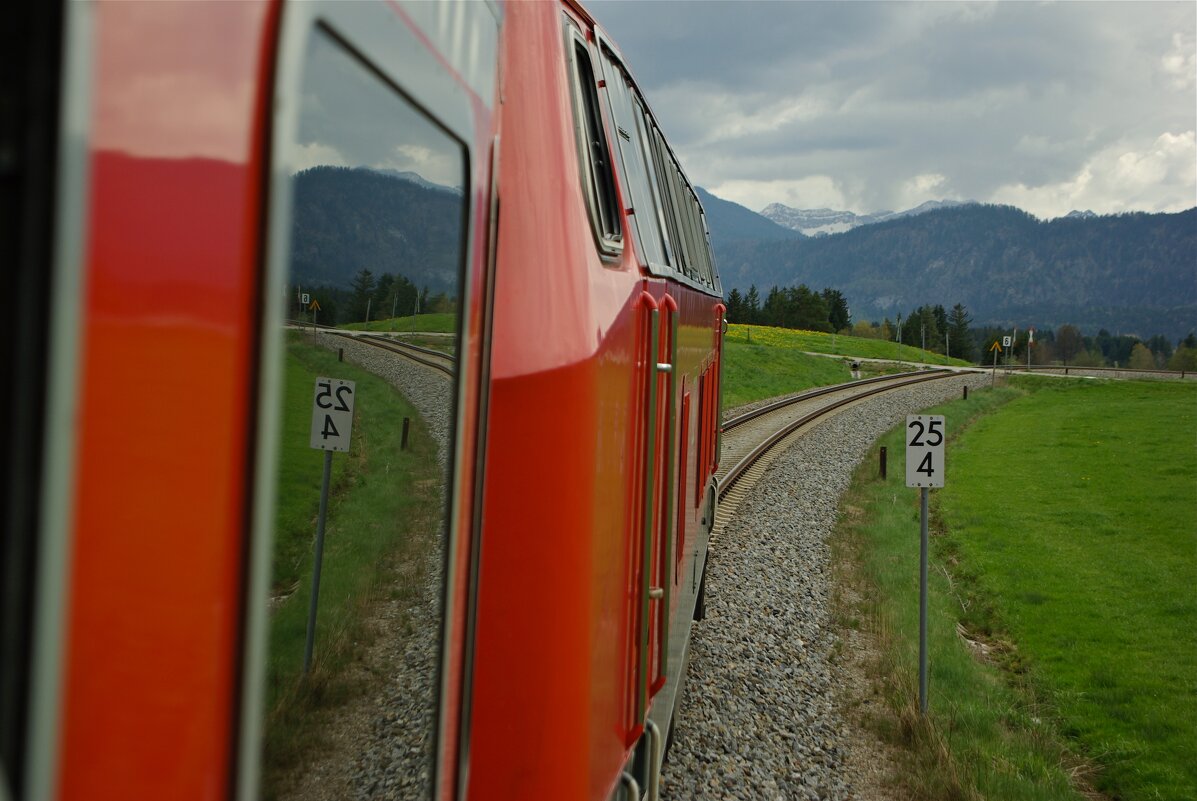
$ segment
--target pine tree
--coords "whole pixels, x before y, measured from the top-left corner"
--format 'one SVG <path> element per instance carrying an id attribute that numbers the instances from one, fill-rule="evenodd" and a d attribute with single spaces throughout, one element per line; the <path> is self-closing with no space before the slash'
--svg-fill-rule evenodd
<path id="1" fill-rule="evenodd" d="M 354 320 L 365 320 L 370 306 L 370 302 L 375 286 L 375 280 L 371 271 L 364 268 L 355 275 L 352 283 L 353 295 L 353 308 L 352 312 Z"/>
<path id="2" fill-rule="evenodd" d="M 760 300 L 758 291 L 754 283 L 750 288 L 745 298 L 745 323 L 755 324 L 759 322 L 760 318 Z"/>
<path id="3" fill-rule="evenodd" d="M 733 288 L 728 297 L 725 315 L 728 323 L 744 323 L 744 300 L 738 289 Z"/>
<path id="4" fill-rule="evenodd" d="M 963 305 L 958 302 L 952 309 L 947 319 L 947 355 L 969 361 L 975 361 L 975 346 L 969 328 L 972 319 Z"/>

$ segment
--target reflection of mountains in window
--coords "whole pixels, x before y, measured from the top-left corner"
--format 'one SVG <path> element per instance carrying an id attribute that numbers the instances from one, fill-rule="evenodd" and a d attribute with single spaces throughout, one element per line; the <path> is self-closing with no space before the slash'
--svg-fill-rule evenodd
<path id="1" fill-rule="evenodd" d="M 457 296 L 458 272 L 462 262 L 461 230 L 464 199 L 459 189 L 438 186 L 413 173 L 382 172 L 363 168 L 320 166 L 300 172 L 294 178 L 295 188 L 291 253 L 292 280 L 301 283 L 322 283 L 349 288 L 357 272 L 366 268 L 376 275 L 393 272 L 406 277 L 418 287 Z"/>

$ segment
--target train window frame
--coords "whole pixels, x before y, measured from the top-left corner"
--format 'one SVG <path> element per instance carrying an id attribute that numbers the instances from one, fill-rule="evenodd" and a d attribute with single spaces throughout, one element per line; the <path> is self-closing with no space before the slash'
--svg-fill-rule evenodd
<path id="1" fill-rule="evenodd" d="M 564 26 L 574 128 L 580 177 L 594 240 L 601 256 L 612 259 L 618 258 L 623 252 L 624 214 L 616 184 L 612 151 L 601 104 L 598 97 L 598 76 L 590 44 L 570 18 L 566 15 Z M 605 155 L 601 170 L 596 164 L 592 152 L 596 148 Z M 589 72 L 589 81 L 583 74 L 583 69 Z M 597 136 L 597 141 L 590 141 L 591 134 Z"/>
<path id="2" fill-rule="evenodd" d="M 671 276 L 670 253 L 660 201 L 654 186 L 654 166 L 643 136 L 642 125 L 643 103 L 634 81 L 618 50 L 601 31 L 596 31 L 596 41 L 608 112 L 616 134 L 614 140 L 617 153 L 616 165 L 627 213 L 627 223 L 635 241 L 639 264 L 653 275 Z"/>
<path id="3" fill-rule="evenodd" d="M 645 154 L 648 166 L 648 183 L 653 197 L 659 231 L 661 236 L 665 259 L 664 266 L 671 274 L 677 261 L 675 240 L 677 235 L 672 231 L 672 217 L 666 205 L 667 199 L 661 186 L 661 177 L 659 169 L 659 160 L 656 153 L 655 142 L 652 133 L 654 129 L 645 107 L 643 99 L 637 94 L 634 98 L 634 110 L 638 135 L 641 140 L 641 150 Z"/>
<path id="4" fill-rule="evenodd" d="M 282 401 L 283 307 L 275 301 L 288 279 L 292 215 L 291 164 L 298 148 L 299 114 L 310 38 L 321 29 L 392 91 L 461 146 L 463 188 L 457 331 L 463 350 L 489 323 L 468 313 L 479 301 L 472 273 L 479 259 L 478 221 L 486 219 L 490 204 L 476 188 L 483 164 L 490 163 L 481 136 L 489 147 L 489 115 L 496 113 L 494 90 L 499 47 L 498 25 L 502 10 L 492 2 L 438 6 L 427 4 L 350 4 L 326 0 L 291 5 L 282 16 L 274 72 L 274 101 L 266 160 L 270 178 L 265 199 L 266 243 L 260 302 L 258 397 L 253 413 L 257 422 L 252 498 L 252 529 L 247 586 L 237 786 L 237 799 L 258 798 L 265 687 L 265 640 L 268 633 L 268 597 L 280 433 L 276 410 Z M 445 491 L 444 571 L 441 588 L 441 617 L 437 640 L 430 778 L 433 796 L 459 783 L 468 751 L 473 599 L 468 593 L 459 601 L 453 593 L 470 580 L 476 565 L 473 528 L 456 513 L 474 497 L 461 483 L 478 455 L 461 434 L 470 425 L 480 437 L 478 421 L 463 401 L 472 386 L 485 396 L 472 363 L 460 365 L 450 386 L 452 431 L 446 454 L 451 469 Z M 456 658 L 450 632 L 467 651 L 456 669 L 462 685 L 451 690 L 447 668 Z M 445 69 L 444 54 L 468 46 L 472 53 L 460 71 Z M 458 558 L 463 548 L 469 553 L 468 565 Z"/>

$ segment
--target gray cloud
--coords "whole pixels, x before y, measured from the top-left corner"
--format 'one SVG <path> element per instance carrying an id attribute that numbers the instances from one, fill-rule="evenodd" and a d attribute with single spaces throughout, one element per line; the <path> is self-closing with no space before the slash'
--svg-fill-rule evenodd
<path id="1" fill-rule="evenodd" d="M 1195 204 L 1197 103 L 1194 93 L 1197 8 L 1193 3 L 1032 3 L 606 2 L 593 2 L 590 10 L 615 39 L 691 177 L 716 193 L 758 209 L 772 200 L 805 207 L 836 204 L 863 213 L 945 197 L 1016 203 L 1046 218 L 1078 207 L 1107 213 L 1130 209 L 1179 210 Z"/>

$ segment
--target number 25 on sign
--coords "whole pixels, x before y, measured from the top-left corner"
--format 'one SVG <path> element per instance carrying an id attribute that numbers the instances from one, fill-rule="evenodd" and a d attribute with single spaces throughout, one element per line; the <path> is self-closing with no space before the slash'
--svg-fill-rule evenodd
<path id="1" fill-rule="evenodd" d="M 943 415 L 908 415 L 906 419 L 906 487 L 944 487 L 944 457 L 945 423 Z"/>
<path id="2" fill-rule="evenodd" d="M 355 383 L 351 381 L 321 377 L 317 379 L 315 386 L 315 395 L 313 401 L 310 447 L 319 450 L 345 452 L 349 450 L 355 392 Z"/>

